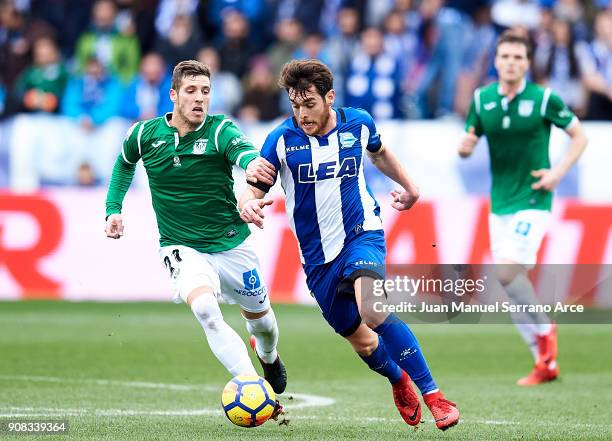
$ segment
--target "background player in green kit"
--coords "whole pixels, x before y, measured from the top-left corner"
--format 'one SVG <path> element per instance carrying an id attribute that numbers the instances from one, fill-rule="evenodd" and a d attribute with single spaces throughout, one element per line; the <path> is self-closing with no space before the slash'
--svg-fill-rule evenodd
<path id="1" fill-rule="evenodd" d="M 537 253 L 549 222 L 553 191 L 562 178 L 578 159 L 586 147 L 587 141 L 580 122 L 555 93 L 525 80 L 530 63 L 530 46 L 526 39 L 507 31 L 498 39 L 495 62 L 500 81 L 476 90 L 466 123 L 466 134 L 459 147 L 460 157 L 471 156 L 480 136 L 486 136 L 489 147 L 492 174 L 491 209 L 489 224 L 492 253 L 498 268 L 499 278 L 509 297 L 516 304 L 537 304 L 534 289 L 526 273 L 536 262 Z M 544 313 L 522 313 L 513 314 L 513 320 L 535 357 L 535 366 L 529 375 L 518 380 L 518 384 L 524 386 L 534 385 L 553 380 L 558 377 L 556 327 Z M 551 169 L 549 158 L 549 139 L 552 124 L 564 129 L 571 139 L 569 150 L 561 162 Z"/>
<path id="2" fill-rule="evenodd" d="M 224 321 L 216 298 L 221 295 L 228 303 L 239 303 L 248 330 L 255 340 L 255 348 L 264 369 L 264 375 L 277 394 L 283 392 L 286 385 L 286 370 L 277 353 L 278 329 L 274 313 L 270 306 L 267 288 L 261 276 L 257 257 L 245 240 L 250 233 L 248 226 L 240 219 L 233 190 L 232 165 L 237 165 L 246 170 L 247 179 L 272 184 L 275 172 L 259 156 L 258 152 L 234 124 L 224 116 L 207 114 L 211 88 L 209 68 L 198 61 L 183 61 L 174 68 L 170 96 L 174 106 L 171 114 L 135 123 L 128 133 L 114 167 L 106 202 L 106 235 L 117 240 L 123 235 L 121 211 L 123 198 L 129 187 L 138 161 L 142 160 L 147 173 L 160 236 L 160 256 L 175 286 L 175 300 L 187 303 L 202 326 L 212 352 L 233 376 L 241 374 L 256 374 L 240 336 Z"/>

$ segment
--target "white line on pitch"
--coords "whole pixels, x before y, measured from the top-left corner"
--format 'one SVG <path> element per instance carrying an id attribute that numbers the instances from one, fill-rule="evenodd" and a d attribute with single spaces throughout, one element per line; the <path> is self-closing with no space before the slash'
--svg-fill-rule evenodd
<path id="1" fill-rule="evenodd" d="M 221 392 L 220 386 L 206 385 L 192 385 L 159 383 L 132 381 L 124 381 L 100 379 L 68 379 L 59 377 L 41 376 L 15 375 L 0 375 L 0 379 L 10 380 L 40 382 L 90 384 L 109 386 L 155 389 L 162 389 L 178 391 L 196 391 Z M 333 405 L 335 400 L 328 397 L 310 394 L 286 392 L 281 397 L 291 397 L 302 402 L 294 403 L 287 403 L 283 402 L 283 406 L 289 409 L 300 409 L 310 407 L 320 407 Z"/>

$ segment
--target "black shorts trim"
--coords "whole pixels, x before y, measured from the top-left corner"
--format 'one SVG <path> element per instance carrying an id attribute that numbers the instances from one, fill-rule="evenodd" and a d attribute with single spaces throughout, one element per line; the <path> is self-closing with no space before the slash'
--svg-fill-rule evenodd
<path id="1" fill-rule="evenodd" d="M 365 269 L 360 269 L 355 271 L 343 280 L 349 280 L 353 283 L 360 277 L 369 277 L 378 280 L 384 279 L 384 276 L 383 276 L 379 273 L 373 270 Z"/>
<path id="2" fill-rule="evenodd" d="M 341 332 L 338 332 L 338 334 L 344 337 L 347 337 L 351 335 L 358 329 L 362 322 L 362 318 L 358 314 L 355 320 L 351 326 Z"/>

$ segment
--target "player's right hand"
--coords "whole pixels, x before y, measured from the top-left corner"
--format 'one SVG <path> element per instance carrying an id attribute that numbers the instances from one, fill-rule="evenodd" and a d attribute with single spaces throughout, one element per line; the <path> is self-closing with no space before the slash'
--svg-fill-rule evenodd
<path id="1" fill-rule="evenodd" d="M 245 203 L 240 214 L 242 220 L 247 223 L 251 223 L 255 224 L 259 228 L 263 229 L 263 220 L 265 216 L 262 208 L 273 203 L 273 200 L 269 199 L 266 200 L 262 199 L 252 199 Z"/>
<path id="2" fill-rule="evenodd" d="M 462 158 L 466 158 L 470 156 L 473 152 L 475 147 L 478 142 L 479 137 L 475 133 L 474 127 L 470 127 L 468 131 L 464 136 L 462 140 L 458 149 L 458 153 Z"/>
<path id="3" fill-rule="evenodd" d="M 115 239 L 118 239 L 123 236 L 123 232 L 124 228 L 122 222 L 122 218 L 121 214 L 111 214 L 107 219 L 105 230 L 107 237 Z"/>
<path id="4" fill-rule="evenodd" d="M 274 184 L 276 176 L 276 171 L 274 165 L 262 157 L 258 157 L 250 162 L 247 166 L 246 170 L 246 174 L 247 182 L 254 183 L 260 182 L 271 186 Z"/>

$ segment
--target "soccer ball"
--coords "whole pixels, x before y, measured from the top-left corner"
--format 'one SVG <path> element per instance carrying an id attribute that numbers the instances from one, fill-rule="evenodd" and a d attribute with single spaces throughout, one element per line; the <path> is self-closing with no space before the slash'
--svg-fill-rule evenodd
<path id="1" fill-rule="evenodd" d="M 276 404 L 274 391 L 271 386 L 264 378 L 254 375 L 238 375 L 230 380 L 226 385 L 222 394 L 222 403 L 223 409 L 228 419 L 234 424 L 243 427 L 255 427 L 261 425 L 270 418 L 273 413 Z"/>

